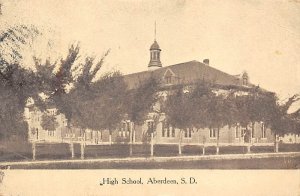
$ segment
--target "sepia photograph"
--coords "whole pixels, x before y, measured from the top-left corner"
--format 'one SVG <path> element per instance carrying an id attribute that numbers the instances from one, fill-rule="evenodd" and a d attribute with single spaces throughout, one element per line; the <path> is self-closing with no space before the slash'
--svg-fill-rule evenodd
<path id="1" fill-rule="evenodd" d="M 0 195 L 191 195 L 296 195 L 300 194 L 300 0 L 228 0 L 224 1 L 210 0 L 115 0 L 0 0 Z"/>

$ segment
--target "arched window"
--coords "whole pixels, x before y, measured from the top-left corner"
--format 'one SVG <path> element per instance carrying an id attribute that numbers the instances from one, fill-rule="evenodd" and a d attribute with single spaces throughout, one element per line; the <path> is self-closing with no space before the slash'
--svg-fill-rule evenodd
<path id="1" fill-rule="evenodd" d="M 261 130 L 262 138 L 266 138 L 266 132 L 265 125 L 262 121 L 261 126 Z"/>
<path id="2" fill-rule="evenodd" d="M 244 77 L 243 80 L 243 85 L 248 85 L 248 78 Z"/>

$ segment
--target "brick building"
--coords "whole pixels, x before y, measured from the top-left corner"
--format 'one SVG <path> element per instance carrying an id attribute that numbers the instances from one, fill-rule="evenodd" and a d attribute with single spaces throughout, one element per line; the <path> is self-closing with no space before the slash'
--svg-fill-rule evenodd
<path id="1" fill-rule="evenodd" d="M 173 144 L 178 143 L 179 137 L 179 130 L 175 129 L 166 123 L 164 114 L 160 114 L 158 122 L 154 123 L 153 114 L 149 114 L 149 118 L 142 126 L 136 125 L 134 131 L 132 128 L 132 123 L 128 121 L 121 122 L 118 130 L 114 130 L 110 138 L 108 130 L 83 130 L 73 127 L 71 131 L 66 128 L 65 119 L 61 114 L 57 116 L 60 125 L 55 134 L 50 136 L 48 132 L 43 130 L 35 119 L 39 118 L 41 112 L 29 108 L 28 112 L 29 120 L 29 140 L 62 141 L 67 142 L 71 140 L 76 141 L 83 141 L 88 144 L 128 143 L 131 135 L 133 143 L 141 143 L 146 142 L 148 137 L 147 132 L 150 129 L 154 130 L 154 143 L 159 144 Z M 203 62 L 191 61 L 163 67 L 160 58 L 161 50 L 156 39 L 150 48 L 150 61 L 148 65 L 148 70 L 130 74 L 124 76 L 124 79 L 130 89 L 138 87 L 140 83 L 148 78 L 153 77 L 159 80 L 162 86 L 167 87 L 180 84 L 188 85 L 199 80 L 215 84 L 221 88 L 215 90 L 222 93 L 225 86 L 238 87 L 245 90 L 255 86 L 249 82 L 248 74 L 245 72 L 239 75 L 231 75 L 214 68 L 210 65 L 208 59 L 203 60 Z M 216 141 L 216 129 L 188 129 L 183 133 L 182 142 L 183 145 L 197 145 L 202 144 L 211 145 L 215 145 Z M 243 145 L 247 142 L 245 138 L 246 132 L 246 128 L 238 125 L 235 127 L 224 127 L 220 129 L 220 144 L 229 145 Z M 253 125 L 249 125 L 247 129 L 251 131 L 251 143 L 255 145 L 274 143 L 274 137 L 270 129 L 266 128 L 263 122 L 258 122 Z M 31 130 L 38 130 L 39 136 L 33 135 Z M 167 95 L 168 90 L 160 92 L 162 96 Z M 242 89 L 239 93 L 245 93 Z"/>

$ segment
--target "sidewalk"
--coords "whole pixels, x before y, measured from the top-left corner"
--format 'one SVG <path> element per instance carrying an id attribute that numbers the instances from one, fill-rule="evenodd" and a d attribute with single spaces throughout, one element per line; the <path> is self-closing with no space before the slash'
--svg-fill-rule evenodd
<path id="1" fill-rule="evenodd" d="M 248 159 L 258 159 L 265 158 L 296 157 L 300 157 L 300 152 L 280 152 L 278 153 L 261 153 L 237 154 L 215 155 L 207 155 L 187 156 L 183 156 L 161 157 L 139 157 L 117 158 L 88 159 L 80 160 L 82 159 L 66 160 L 42 160 L 32 161 L 10 162 L 1 162 L 0 167 L 5 167 L 17 165 L 21 166 L 22 165 L 39 165 L 55 163 L 105 163 L 109 162 L 116 163 L 121 163 L 152 162 L 166 162 L 175 161 L 173 162 L 180 161 L 189 161 L 212 160 L 225 160 Z"/>

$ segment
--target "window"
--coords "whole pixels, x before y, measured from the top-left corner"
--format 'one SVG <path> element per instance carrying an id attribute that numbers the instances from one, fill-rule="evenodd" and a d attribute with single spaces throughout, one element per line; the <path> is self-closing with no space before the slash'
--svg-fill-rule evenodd
<path id="1" fill-rule="evenodd" d="M 54 131 L 48 131 L 48 136 L 54 136 Z"/>
<path id="2" fill-rule="evenodd" d="M 235 138 L 240 138 L 239 132 L 240 126 L 236 126 L 235 133 Z"/>
<path id="3" fill-rule="evenodd" d="M 246 135 L 247 131 L 246 127 L 242 127 L 241 130 L 241 137 L 244 137 Z"/>
<path id="4" fill-rule="evenodd" d="M 162 131 L 162 137 L 175 137 L 175 128 L 171 126 L 169 126 L 171 125 L 165 122 L 163 122 Z"/>
<path id="5" fill-rule="evenodd" d="M 153 121 L 149 121 L 147 122 L 148 130 L 147 129 L 148 133 L 153 133 L 154 131 L 154 122 Z"/>
<path id="6" fill-rule="evenodd" d="M 164 122 L 162 122 L 162 137 L 165 137 L 165 129 L 166 123 Z"/>
<path id="7" fill-rule="evenodd" d="M 36 130 L 36 139 L 39 139 L 39 131 L 37 127 Z"/>
<path id="8" fill-rule="evenodd" d="M 189 128 L 185 130 L 184 135 L 185 138 L 191 138 L 192 132 L 192 128 Z"/>
<path id="9" fill-rule="evenodd" d="M 216 134 L 217 130 L 214 128 L 212 129 L 210 129 L 210 138 L 216 138 Z"/>
<path id="10" fill-rule="evenodd" d="M 172 127 L 172 137 L 175 137 L 175 129 L 176 128 Z"/>
<path id="11" fill-rule="evenodd" d="M 170 126 L 168 124 L 167 129 L 167 137 L 170 137 Z"/>
<path id="12" fill-rule="evenodd" d="M 243 79 L 243 85 L 247 85 L 248 84 L 248 80 L 245 76 Z"/>
<path id="13" fill-rule="evenodd" d="M 255 133 L 254 124 L 251 130 L 251 137 L 254 138 L 255 138 Z"/>
<path id="14" fill-rule="evenodd" d="M 166 83 L 169 84 L 171 84 L 171 76 L 169 76 L 164 79 L 166 79 Z"/>
<path id="15" fill-rule="evenodd" d="M 266 132 L 265 125 L 262 121 L 261 126 L 262 138 L 266 138 Z"/>
<path id="16" fill-rule="evenodd" d="M 119 137 L 125 137 L 129 136 L 130 130 L 130 122 L 122 122 L 121 125 L 121 127 L 119 131 Z"/>
<path id="17" fill-rule="evenodd" d="M 131 125 L 130 127 L 130 122 L 127 122 L 126 124 L 127 128 L 125 133 L 125 137 L 128 137 L 130 133 Z"/>

